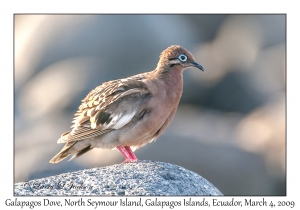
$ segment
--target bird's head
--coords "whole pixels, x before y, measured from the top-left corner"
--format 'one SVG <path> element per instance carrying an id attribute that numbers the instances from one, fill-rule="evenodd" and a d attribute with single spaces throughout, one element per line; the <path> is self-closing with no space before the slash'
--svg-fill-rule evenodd
<path id="1" fill-rule="evenodd" d="M 177 45 L 172 45 L 166 49 L 161 53 L 159 61 L 157 67 L 159 69 L 169 70 L 175 67 L 177 69 L 183 70 L 187 68 L 194 67 L 195 67 L 203 71 L 204 71 L 204 68 L 200 64 L 196 62 L 192 54 L 188 51 L 182 47 Z"/>

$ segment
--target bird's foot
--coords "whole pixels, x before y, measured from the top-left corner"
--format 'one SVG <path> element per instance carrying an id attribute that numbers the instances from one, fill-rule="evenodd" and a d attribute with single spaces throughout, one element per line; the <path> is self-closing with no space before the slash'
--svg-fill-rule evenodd
<path id="1" fill-rule="evenodd" d="M 131 149 L 130 146 L 117 146 L 116 148 L 120 151 L 125 158 L 125 161 L 122 162 L 122 164 L 127 163 L 132 163 L 137 162 L 139 161 Z"/>
<path id="2" fill-rule="evenodd" d="M 125 159 L 122 163 L 122 164 L 129 163 L 133 163 L 140 162 L 140 160 L 136 159 Z"/>

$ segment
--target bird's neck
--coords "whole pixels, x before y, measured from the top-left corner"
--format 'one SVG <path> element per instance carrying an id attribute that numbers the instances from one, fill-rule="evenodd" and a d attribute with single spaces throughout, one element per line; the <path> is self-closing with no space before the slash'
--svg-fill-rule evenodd
<path id="1" fill-rule="evenodd" d="M 157 74 L 157 78 L 165 82 L 168 87 L 173 87 L 169 90 L 171 91 L 178 92 L 182 92 L 183 86 L 183 79 L 182 72 L 183 72 L 182 68 L 178 66 L 174 66 L 174 67 L 166 69 L 161 69 L 157 68 L 155 71 L 154 69 L 156 76 Z"/>

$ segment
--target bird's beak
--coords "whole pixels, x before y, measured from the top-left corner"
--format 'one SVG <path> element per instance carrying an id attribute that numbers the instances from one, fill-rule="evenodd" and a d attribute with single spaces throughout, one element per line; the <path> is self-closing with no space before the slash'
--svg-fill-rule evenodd
<path id="1" fill-rule="evenodd" d="M 192 65 L 197 68 L 203 71 L 205 71 L 203 66 L 199 64 L 196 62 L 191 62 Z"/>

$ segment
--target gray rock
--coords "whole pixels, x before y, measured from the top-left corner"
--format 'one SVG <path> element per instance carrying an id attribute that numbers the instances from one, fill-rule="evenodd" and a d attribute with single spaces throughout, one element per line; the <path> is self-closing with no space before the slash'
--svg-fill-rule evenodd
<path id="1" fill-rule="evenodd" d="M 133 163 L 119 164 L 105 167 L 88 169 L 79 171 L 52 176 L 46 178 L 31 180 L 27 182 L 15 183 L 14 196 L 41 195 L 113 195 L 117 196 L 130 195 L 149 195 L 156 196 L 165 195 L 174 196 L 183 195 L 187 196 L 206 195 L 223 195 L 215 186 L 199 175 L 193 172 L 179 166 L 161 162 L 147 161 L 141 161 L 137 163 Z"/>

